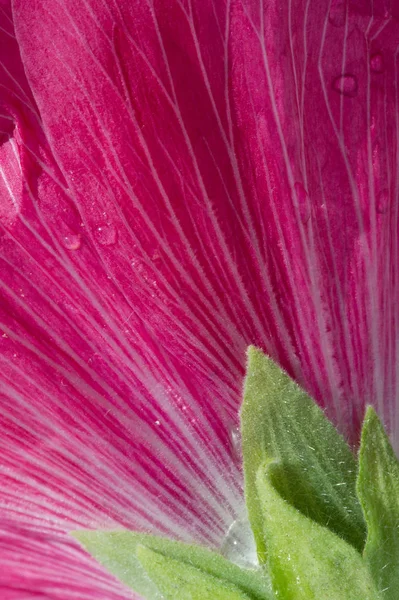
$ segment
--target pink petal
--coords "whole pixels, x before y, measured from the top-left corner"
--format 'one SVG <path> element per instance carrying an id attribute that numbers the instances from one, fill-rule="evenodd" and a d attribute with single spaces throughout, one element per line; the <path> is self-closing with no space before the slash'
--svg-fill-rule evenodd
<path id="1" fill-rule="evenodd" d="M 398 11 L 385 2 L 358 1 L 262 2 L 256 0 L 234 0 L 231 19 L 232 93 L 236 110 L 239 164 L 245 165 L 247 175 L 247 195 L 264 208 L 265 221 L 270 232 L 266 243 L 273 246 L 273 263 L 278 265 L 279 290 L 297 346 L 298 368 L 290 355 L 291 370 L 327 408 L 342 430 L 353 436 L 366 403 L 374 403 L 394 435 L 398 435 L 398 393 L 396 340 L 398 329 L 397 168 L 397 70 L 396 55 L 399 39 Z"/>
<path id="2" fill-rule="evenodd" d="M 3 521 L 0 528 L 0 559 L 1 563 L 0 590 L 2 600 L 28 600 L 32 599 L 75 600 L 122 600 L 128 598 L 132 600 L 134 596 L 106 573 L 85 553 L 63 536 L 54 534 L 51 530 L 44 530 L 38 533 L 13 526 L 9 527 Z"/>
<path id="3" fill-rule="evenodd" d="M 384 109 L 394 111 L 396 20 L 386 20 L 384 10 L 376 10 L 372 27 L 370 2 L 333 3 L 323 2 L 267 3 L 263 17 L 259 0 L 235 1 L 227 14 L 222 3 L 216 13 L 212 4 L 156 3 L 153 7 L 133 1 L 112 9 L 88 3 L 83 7 L 71 0 L 33 10 L 16 1 L 16 19 L 25 65 L 53 149 L 89 236 L 111 275 L 129 303 L 151 327 L 154 335 L 190 369 L 225 368 L 234 389 L 243 348 L 249 341 L 263 345 L 324 403 L 343 428 L 360 418 L 364 402 L 393 394 L 394 380 L 391 315 L 395 300 L 395 276 L 387 263 L 396 254 L 378 251 L 392 236 L 392 221 L 382 217 L 384 200 L 393 201 L 395 153 L 395 128 L 386 128 Z M 98 229 L 110 228 L 119 243 L 111 248 L 98 242 Z M 385 73 L 371 69 L 380 53 Z M 197 347 L 194 352 L 186 352 L 189 337 Z M 376 334 L 386 327 L 387 340 Z M 382 373 L 389 362 L 389 375 Z M 381 283 L 381 271 L 388 275 Z"/>
<path id="4" fill-rule="evenodd" d="M 213 309 L 222 302 L 206 295 L 193 251 L 184 258 L 188 245 L 178 236 L 174 247 L 168 231 L 181 226 L 162 207 L 158 185 L 142 166 L 143 157 L 128 138 L 133 127 L 130 116 L 125 126 L 128 103 L 117 98 L 104 73 L 93 84 L 104 88 L 92 104 L 73 73 L 78 64 L 66 64 L 80 57 L 68 52 L 58 65 L 64 72 L 55 75 L 52 103 L 64 105 L 64 115 L 46 109 L 35 91 L 43 123 L 15 114 L 14 140 L 20 154 L 23 184 L 18 202 L 18 218 L 3 224 L 0 242 L 2 302 L 0 306 L 2 387 L 0 489 L 1 509 L 14 526 L 40 533 L 45 526 L 57 532 L 78 527 L 126 527 L 162 531 L 184 539 L 194 539 L 218 545 L 243 504 L 238 465 L 232 460 L 228 429 L 235 424 L 243 354 L 234 352 L 223 337 L 227 327 L 217 333 L 221 318 Z M 20 42 L 31 58 L 24 64 L 30 77 L 31 59 L 47 78 L 46 55 L 57 56 L 56 36 L 51 33 L 54 15 L 28 10 L 28 19 L 40 17 L 38 23 L 29 20 L 37 48 L 27 48 L 23 39 L 24 15 L 16 6 L 16 22 L 21 27 Z M 243 352 L 246 340 L 236 330 L 230 337 L 238 347 Z M 109 44 L 100 37 L 98 49 L 108 61 Z M 13 556 L 23 566 L 24 552 L 18 546 Z M 81 32 L 71 30 L 79 50 Z M 96 122 L 99 115 L 105 119 L 104 132 Z M 57 27 L 61 47 L 65 31 Z M 52 578 L 45 573 L 43 590 Z M 88 60 L 83 43 L 81 61 Z M 133 179 L 142 186 L 133 192 Z M 16 104 L 16 93 L 7 102 Z M 148 204 L 154 192 L 154 206 Z M 70 102 L 64 93 L 70 89 Z"/>
<path id="5" fill-rule="evenodd" d="M 263 346 L 311 391 L 353 440 L 365 401 L 375 403 L 393 431 L 396 423 L 397 254 L 396 85 L 397 16 L 382 8 L 371 12 L 372 2 L 295 1 L 288 3 L 239 0 L 228 3 L 172 1 L 104 3 L 97 0 L 32 3 L 14 0 L 14 20 L 28 85 L 11 36 L 13 67 L 19 86 L 8 78 L 0 102 L 15 124 L 0 149 L 10 185 L 0 189 L 1 330 L 0 503 L 12 526 L 40 535 L 45 526 L 55 535 L 73 526 L 150 528 L 217 545 L 242 506 L 240 474 L 228 438 L 239 405 L 245 346 L 250 343 Z M 65 567 L 75 577 L 74 559 L 66 559 L 77 547 L 66 546 Z M 17 545 L 12 560 L 22 562 L 29 552 Z M 39 589 L 27 571 L 25 588 Z M 50 582 L 57 579 L 56 571 L 45 575 Z M 91 566 L 84 577 L 93 580 Z"/>

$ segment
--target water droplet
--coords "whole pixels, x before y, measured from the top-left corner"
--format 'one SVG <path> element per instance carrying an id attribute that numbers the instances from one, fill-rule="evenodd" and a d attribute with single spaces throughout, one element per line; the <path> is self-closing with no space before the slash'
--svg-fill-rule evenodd
<path id="1" fill-rule="evenodd" d="M 351 97 L 356 96 L 358 89 L 357 79 L 352 75 L 344 74 L 334 79 L 333 86 L 334 90 L 346 96 Z"/>
<path id="2" fill-rule="evenodd" d="M 229 435 L 231 448 L 231 452 L 233 457 L 236 461 L 241 461 L 242 452 L 241 436 L 239 426 L 234 425 L 229 428 Z"/>
<path id="3" fill-rule="evenodd" d="M 378 52 L 378 53 L 373 54 L 370 59 L 370 67 L 373 72 L 378 73 L 382 73 L 384 70 L 384 62 L 382 54 Z"/>
<path id="4" fill-rule="evenodd" d="M 223 556 L 238 566 L 245 568 L 253 568 L 258 566 L 258 562 L 255 543 L 252 531 L 248 520 L 246 517 L 235 520 L 229 528 L 222 544 L 221 551 Z"/>
<path id="5" fill-rule="evenodd" d="M 98 243 L 103 246 L 107 246 L 115 244 L 117 237 L 117 233 L 116 229 L 113 224 L 109 223 L 99 225 L 95 230 L 94 233 Z"/>
<path id="6" fill-rule="evenodd" d="M 345 2 L 341 0 L 333 0 L 331 6 L 329 14 L 329 21 L 333 26 L 337 27 L 341 27 L 345 24 L 346 12 Z"/>
<path id="7" fill-rule="evenodd" d="M 389 207 L 389 194 L 387 189 L 384 189 L 378 194 L 376 204 L 376 210 L 379 214 L 383 214 L 387 212 Z"/>
<path id="8" fill-rule="evenodd" d="M 81 238 L 80 234 L 69 234 L 64 236 L 63 240 L 63 244 L 65 248 L 69 250 L 74 251 L 79 249 L 81 245 Z"/>
<path id="9" fill-rule="evenodd" d="M 303 224 L 307 223 L 310 217 L 311 212 L 310 207 L 310 203 L 309 196 L 307 192 L 302 183 L 296 182 L 294 185 L 293 195 L 293 199 L 296 206 L 299 212 L 300 218 Z"/>
<path id="10" fill-rule="evenodd" d="M 15 126 L 15 122 L 13 118 L 8 114 L 4 114 L 2 109 L 2 113 L 0 116 L 0 145 L 4 143 L 13 137 Z"/>

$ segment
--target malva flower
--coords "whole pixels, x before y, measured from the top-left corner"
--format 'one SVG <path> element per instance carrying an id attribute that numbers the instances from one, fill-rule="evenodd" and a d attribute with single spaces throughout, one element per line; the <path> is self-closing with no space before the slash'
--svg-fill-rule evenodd
<path id="1" fill-rule="evenodd" d="M 399 10 L 394 0 L 97 0 L 1 1 L 0 54 L 0 330 L 0 596 L 3 600 L 129 598 L 132 593 L 104 570 L 68 534 L 69 530 L 123 528 L 158 533 L 220 549 L 231 525 L 242 518 L 244 507 L 237 426 L 247 345 L 262 347 L 317 400 L 350 443 L 356 443 L 366 404 L 373 404 L 390 432 L 396 449 L 399 443 L 398 380 L 398 144 L 399 138 L 398 79 Z"/>

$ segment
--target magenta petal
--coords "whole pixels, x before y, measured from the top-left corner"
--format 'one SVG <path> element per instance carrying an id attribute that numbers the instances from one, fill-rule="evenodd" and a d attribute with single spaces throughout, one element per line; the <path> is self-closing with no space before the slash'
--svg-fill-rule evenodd
<path id="1" fill-rule="evenodd" d="M 192 369 L 204 370 L 204 364 L 218 363 L 232 374 L 231 385 L 236 386 L 235 375 L 248 339 L 261 343 L 265 331 L 277 338 L 272 310 L 263 302 L 265 290 L 259 291 L 258 263 L 252 265 L 253 245 L 248 227 L 254 219 L 243 197 L 241 178 L 228 137 L 230 115 L 224 87 L 224 44 L 220 29 L 227 17 L 221 5 L 219 14 L 212 14 L 211 4 L 197 5 L 198 14 L 190 16 L 179 3 L 158 3 L 154 12 L 140 2 L 122 3 L 120 10 L 101 8 L 96 1 L 83 7 L 78 3 L 68 2 L 30 10 L 16 3 L 18 34 L 28 75 L 53 149 L 83 220 L 85 231 L 130 305 L 149 323 L 157 338 Z M 189 346 L 196 351 L 187 353 L 188 339 L 197 340 Z"/>
<path id="2" fill-rule="evenodd" d="M 343 430 L 348 431 L 362 416 L 365 402 L 374 402 L 396 436 L 398 414 L 397 346 L 398 252 L 396 243 L 398 223 L 397 85 L 398 77 L 396 54 L 399 40 L 398 14 L 384 2 L 353 1 L 345 2 L 260 2 L 256 0 L 233 1 L 231 24 L 232 90 L 236 112 L 239 162 L 246 165 L 248 186 L 246 194 L 268 208 L 265 219 L 274 241 L 273 256 L 279 272 L 279 286 L 296 342 L 300 366 L 297 372 L 315 396 L 325 404 Z"/>
<path id="3" fill-rule="evenodd" d="M 0 562 L 1 566 L 0 591 L 2 600 L 52 599 L 57 600 L 120 600 L 133 598 L 131 590 L 127 590 L 78 547 L 74 542 L 52 532 L 44 530 L 40 533 L 10 526 L 3 522 L 0 527 Z"/>
<path id="4" fill-rule="evenodd" d="M 215 303 L 222 309 L 221 297 L 214 300 L 204 286 L 198 262 L 184 240 L 172 232 L 181 225 L 161 203 L 163 197 L 152 174 L 144 168 L 144 155 L 132 137 L 135 130 L 126 96 L 121 100 L 104 73 L 95 72 L 93 84 L 99 88 L 90 100 L 75 71 L 89 56 L 68 51 L 58 64 L 63 73 L 46 63 L 46 56 L 57 57 L 57 35 L 81 45 L 79 30 L 59 28 L 62 18 L 38 7 L 27 12 L 31 41 L 24 39 L 24 8 L 14 8 L 24 63 L 40 112 L 40 120 L 32 97 L 26 114 L 15 111 L 15 127 L 10 138 L 17 147 L 22 176 L 15 217 L 1 223 L 0 252 L 0 363 L 1 367 L 0 506 L 13 527 L 42 532 L 44 527 L 57 532 L 79 527 L 125 527 L 161 531 L 183 539 L 193 539 L 219 546 L 227 529 L 243 506 L 238 464 L 233 461 L 228 427 L 235 425 L 245 338 L 235 329 L 227 339 L 228 325 L 214 309 Z M 52 104 L 37 91 L 33 71 L 37 66 L 43 78 L 54 74 Z M 113 56 L 114 47 L 100 37 L 97 50 L 118 67 L 124 64 Z M 119 35 L 111 19 L 106 35 Z M 5 101 L 18 107 L 16 92 Z M 121 71 L 115 71 L 116 80 L 123 81 Z M 50 33 L 55 17 L 57 34 Z M 197 249 L 203 243 L 196 233 Z M 172 185 L 178 180 L 167 173 Z M 84 24 L 85 10 L 79 23 Z"/>

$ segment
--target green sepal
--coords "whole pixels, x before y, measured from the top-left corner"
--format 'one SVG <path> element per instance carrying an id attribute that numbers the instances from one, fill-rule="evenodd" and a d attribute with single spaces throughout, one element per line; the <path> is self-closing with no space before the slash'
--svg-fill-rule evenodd
<path id="1" fill-rule="evenodd" d="M 250 347 L 248 351 L 248 363 L 244 389 L 244 399 L 241 412 L 242 438 L 246 504 L 257 547 L 260 563 L 266 560 L 267 550 L 263 536 L 263 524 L 256 486 L 256 475 L 260 465 L 266 461 L 277 460 L 281 463 L 277 485 L 280 495 L 300 511 L 318 523 L 326 526 L 360 551 L 364 548 L 366 529 L 361 507 L 356 495 L 356 478 L 357 468 L 354 456 L 342 437 L 311 398 L 277 365 L 257 348 Z"/>
<path id="2" fill-rule="evenodd" d="M 261 466 L 258 471 L 256 481 L 259 501 L 263 516 L 263 533 L 268 550 L 268 567 L 276 597 L 286 600 L 381 600 L 367 567 L 358 551 L 351 545 L 325 527 L 308 518 L 283 499 L 272 482 L 281 470 L 281 465 L 277 463 L 269 463 Z"/>
<path id="3" fill-rule="evenodd" d="M 186 563 L 167 557 L 144 546 L 138 546 L 136 553 L 138 559 L 151 579 L 157 586 L 163 597 L 168 600 L 252 600 L 249 596 L 235 585 L 208 574 Z"/>
<path id="4" fill-rule="evenodd" d="M 79 530 L 71 533 L 93 557 L 121 581 L 141 595 L 149 600 L 159 600 L 163 597 L 156 584 L 152 581 L 143 565 L 143 560 L 139 559 L 136 552 L 138 547 L 145 547 L 169 559 L 179 562 L 183 565 L 188 565 L 203 573 L 221 581 L 225 584 L 233 585 L 252 600 L 271 600 L 273 596 L 271 590 L 270 580 L 262 571 L 243 569 L 232 563 L 219 554 L 200 546 L 186 544 L 163 537 L 123 530 L 119 531 L 103 531 Z M 180 599 L 179 595 L 175 597 Z"/>
<path id="5" fill-rule="evenodd" d="M 386 600 L 396 600 L 399 596 L 399 464 L 383 427 L 375 411 L 370 406 L 367 410 L 363 426 L 359 456 L 358 493 L 367 523 L 368 533 L 364 554 L 364 558 L 367 562 L 382 597 Z"/>

